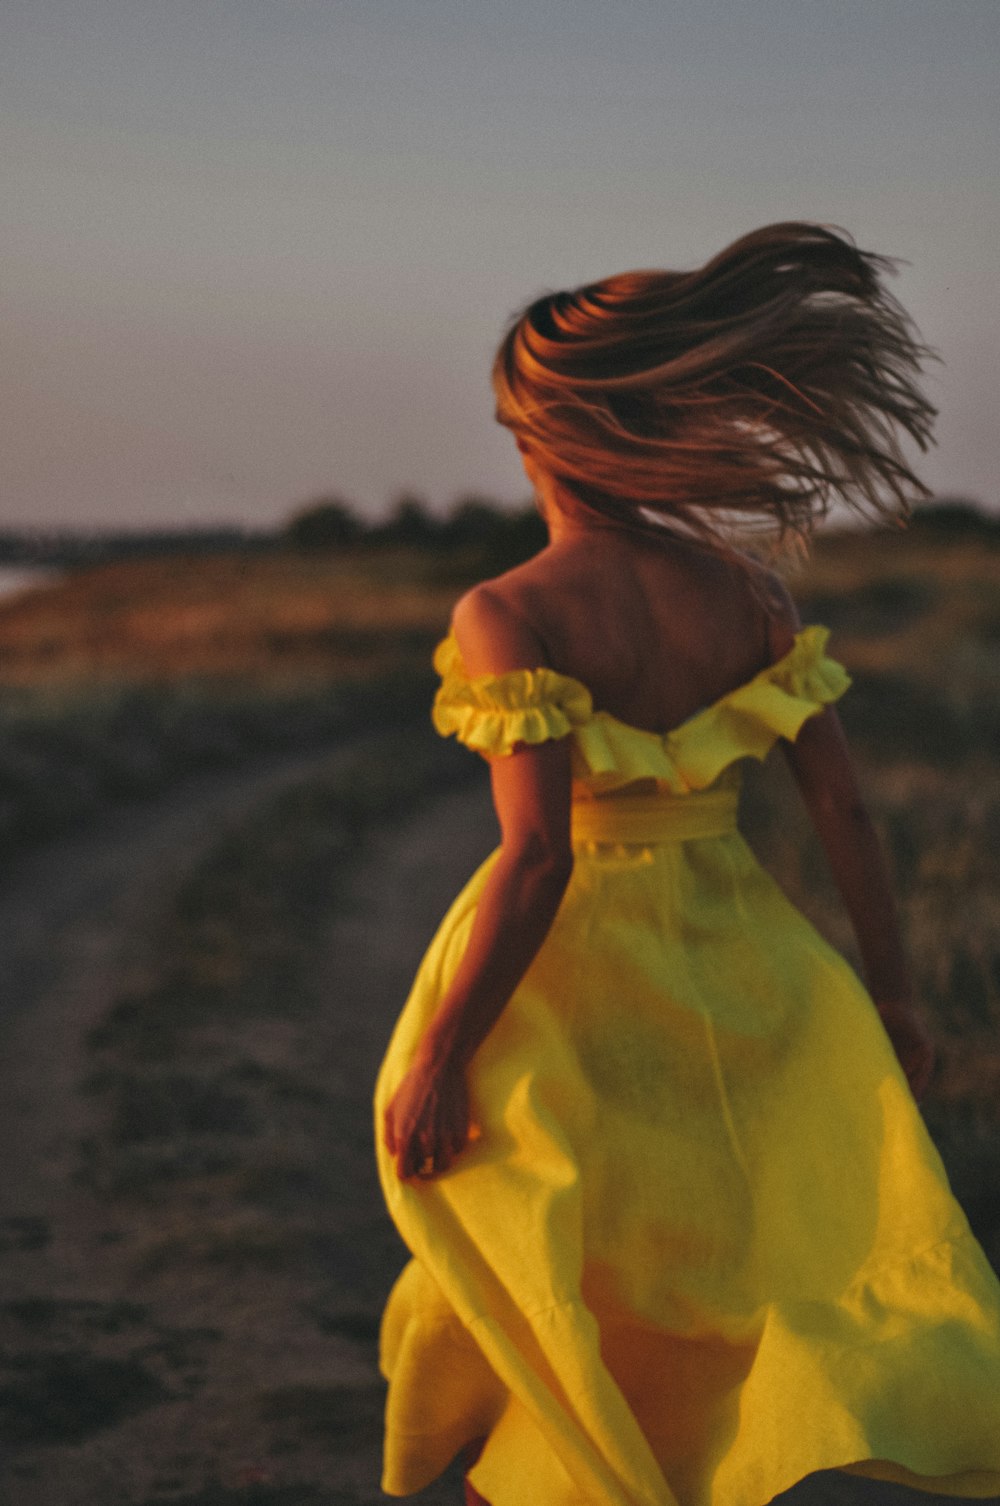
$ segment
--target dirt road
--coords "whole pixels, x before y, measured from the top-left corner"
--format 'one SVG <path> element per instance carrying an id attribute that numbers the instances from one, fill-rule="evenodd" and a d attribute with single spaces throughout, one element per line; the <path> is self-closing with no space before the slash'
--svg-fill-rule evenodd
<path id="1" fill-rule="evenodd" d="M 261 1261 L 193 1272 L 142 1262 L 141 1240 L 149 1235 L 149 1215 L 94 1195 L 79 1179 L 79 1143 L 88 1133 L 94 1108 L 85 1092 L 88 1035 L 134 962 L 150 923 L 202 852 L 264 799 L 331 768 L 331 755 L 310 755 L 244 777 L 214 776 L 143 807 L 118 812 L 100 827 L 40 849 L 22 861 L 0 886 L 0 1134 L 5 1164 L 0 1186 L 0 1333 L 8 1362 L 0 1379 L 0 1424 L 13 1449 L 0 1495 L 6 1506 L 122 1506 L 169 1501 L 187 1506 L 286 1506 L 378 1502 L 378 1426 L 380 1399 L 373 1344 L 378 1295 L 404 1257 L 384 1219 L 370 1164 L 358 1161 L 356 1186 L 345 1190 L 343 1219 L 335 1207 L 316 1211 L 328 1244 L 327 1283 Z M 421 952 L 455 889 L 493 843 L 493 822 L 482 784 L 434 799 L 397 830 L 377 833 L 352 878 L 349 903 L 330 926 L 319 960 L 330 1000 L 350 1002 L 350 1018 L 328 1012 L 313 1043 L 318 1058 L 329 1059 L 360 1143 L 370 1136 L 367 1102 L 376 1064 Z M 360 1205 L 363 1225 L 376 1228 L 379 1251 L 363 1300 L 343 1319 L 345 1282 L 366 1254 L 349 1247 Z M 425 1495 L 428 1504 L 456 1499 L 452 1480 Z"/>
<path id="2" fill-rule="evenodd" d="M 374 827 L 312 958 L 320 1007 L 313 1015 L 252 1022 L 256 1073 L 272 1072 L 280 1123 L 247 1140 L 256 1202 L 246 1202 L 247 1172 L 188 1178 L 180 1199 L 165 1185 L 155 1197 L 102 1192 L 81 1176 L 81 1147 L 93 1133 L 99 1105 L 88 1085 L 92 1064 L 89 1037 L 140 962 L 150 930 L 202 855 L 267 799 L 333 771 L 357 753 L 347 750 L 279 762 L 266 771 L 206 778 L 152 804 L 118 812 L 100 827 L 37 850 L 0 883 L 0 1145 L 0 1442 L 9 1446 L 0 1491 L 3 1506 L 370 1506 L 385 1500 L 378 1488 L 382 1390 L 374 1364 L 380 1303 L 405 1256 L 383 1212 L 370 1152 L 370 1092 L 378 1060 L 421 953 L 454 892 L 496 840 L 483 781 L 428 798 L 400 822 Z M 899 1506 L 941 1499 L 845 1477 L 816 1477 L 781 1499 L 794 1506 Z M 417 1506 L 459 1506 L 461 1485 L 455 1471 L 413 1501 Z"/>

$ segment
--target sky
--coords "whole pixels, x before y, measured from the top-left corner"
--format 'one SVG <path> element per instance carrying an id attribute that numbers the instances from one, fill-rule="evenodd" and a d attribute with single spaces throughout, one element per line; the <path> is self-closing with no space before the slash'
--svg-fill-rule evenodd
<path id="1" fill-rule="evenodd" d="M 528 493 L 509 434 L 494 424 L 488 367 L 508 319 L 534 295 L 635 267 L 694 268 L 745 231 L 777 219 L 810 219 L 847 228 L 861 246 L 906 260 L 892 286 L 942 359 L 926 379 L 939 411 L 938 446 L 920 465 L 933 489 L 999 507 L 1000 195 L 1000 0 L 424 0 L 4 0 L 0 22 L 0 201 L 4 222 L 0 278 L 0 526 L 274 525 L 319 496 L 338 495 L 374 519 L 409 492 L 441 512 L 471 493 L 520 504 Z"/>

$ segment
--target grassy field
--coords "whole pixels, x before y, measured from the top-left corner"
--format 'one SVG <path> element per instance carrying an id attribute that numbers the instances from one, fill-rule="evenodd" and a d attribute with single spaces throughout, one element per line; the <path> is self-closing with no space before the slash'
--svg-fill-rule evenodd
<path id="1" fill-rule="evenodd" d="M 31 841 L 97 811 L 107 799 L 138 798 L 202 768 L 227 765 L 421 715 L 433 685 L 427 660 L 457 594 L 483 566 L 479 559 L 400 550 L 285 551 L 117 563 L 81 571 L 52 587 L 0 604 L 0 839 Z M 809 563 L 790 578 L 804 617 L 832 627 L 832 647 L 855 678 L 842 710 L 872 805 L 890 851 L 928 1010 L 948 1045 L 935 1099 L 987 1119 L 1000 1099 L 1000 1051 L 986 1050 L 1000 1021 L 1000 556 L 995 529 L 957 534 L 917 528 L 908 533 L 841 534 L 822 540 Z M 747 818 L 758 845 L 794 897 L 847 949 L 851 945 L 814 844 L 774 773 L 753 783 Z"/>
<path id="2" fill-rule="evenodd" d="M 104 565 L 0 606 L 0 836 L 22 846 L 221 765 L 235 770 L 297 748 L 360 744 L 357 753 L 258 803 L 206 843 L 165 892 L 83 1044 L 79 1085 L 89 1127 L 75 1148 L 75 1187 L 101 1207 L 129 1299 L 107 1303 L 41 1290 L 0 1307 L 9 1347 L 0 1368 L 0 1439 L 16 1447 L 25 1502 L 75 1501 L 76 1449 L 150 1458 L 148 1478 L 119 1499 L 148 1506 L 291 1506 L 314 1500 L 368 1503 L 376 1494 L 328 1491 L 353 1447 L 377 1457 L 382 1392 L 363 1367 L 349 1382 L 328 1373 L 329 1346 L 307 1363 L 312 1341 L 371 1356 L 383 1295 L 403 1256 L 382 1209 L 370 1161 L 371 1059 L 351 1036 L 350 1008 L 318 994 L 332 917 L 351 902 L 351 876 L 371 841 L 401 812 L 484 772 L 476 760 L 432 736 L 426 711 L 433 684 L 427 657 L 474 562 L 422 552 L 286 553 Z M 991 1259 L 1000 1268 L 1000 559 L 993 533 L 953 535 L 918 529 L 909 534 L 829 537 L 791 581 L 805 620 L 826 622 L 855 683 L 841 707 L 871 806 L 890 854 L 925 1011 L 942 1051 L 924 1113 Z M 749 775 L 744 820 L 750 839 L 792 897 L 849 956 L 853 943 L 815 841 L 776 758 Z M 153 1460 L 165 1420 L 189 1405 L 221 1439 L 239 1437 L 240 1335 L 259 1312 L 262 1336 L 293 1335 L 304 1356 L 299 1380 L 264 1385 L 251 1401 L 261 1458 L 250 1467 L 226 1462 L 224 1443 L 190 1448 L 182 1465 Z M 27 1219 L 14 1242 L 48 1237 Z M 204 1323 L 187 1313 L 200 1292 Z"/>
<path id="3" fill-rule="evenodd" d="M 841 538 L 820 551 L 795 585 L 805 617 L 831 625 L 833 649 L 851 670 L 855 683 L 842 704 L 842 716 L 860 765 L 865 790 L 889 852 L 917 977 L 921 1004 L 940 1044 L 940 1064 L 925 1106 L 925 1117 L 947 1161 L 954 1184 L 996 1262 L 1000 1263 L 1000 840 L 1000 559 L 995 534 L 950 539 L 915 531 L 912 535 Z M 852 945 L 814 839 L 800 824 L 782 834 L 780 819 L 763 802 L 762 844 L 773 853 L 775 872 L 828 935 L 850 954 Z"/>
<path id="4" fill-rule="evenodd" d="M 73 573 L 61 584 L 0 604 L 0 838 L 27 842 L 98 810 L 108 798 L 136 798 L 202 768 L 230 764 L 421 714 L 432 686 L 427 659 L 455 598 L 483 561 L 400 550 L 284 551 L 117 563 Z M 908 533 L 841 534 L 822 540 L 809 563 L 790 579 L 805 620 L 823 621 L 833 629 L 832 647 L 855 678 L 841 709 L 894 864 L 926 1006 L 949 1044 L 937 1098 L 956 1106 L 975 1096 L 978 1118 L 991 1116 L 1000 1074 L 1000 1052 L 983 1051 L 1000 1021 L 1000 904 L 996 853 L 1000 847 L 1000 561 L 996 529 L 956 534 L 920 527 Z M 786 886 L 841 944 L 850 946 L 810 834 L 779 796 L 780 777 L 756 781 L 747 815 L 755 838 Z"/>
<path id="5" fill-rule="evenodd" d="M 290 552 L 144 560 L 79 570 L 57 585 L 0 603 L 0 839 L 8 847 L 35 841 L 97 812 L 110 799 L 142 797 L 201 769 L 235 766 L 268 754 L 328 741 L 353 727 L 389 722 L 424 707 L 432 686 L 428 656 L 456 593 L 453 561 L 438 561 L 420 554 L 384 550 L 347 556 Z"/>
<path id="6" fill-rule="evenodd" d="M 455 583 L 464 579 L 461 557 L 442 559 L 420 550 L 274 551 L 115 562 L 72 573 L 60 585 L 0 603 L 0 645 L 3 685 L 35 689 L 41 684 L 70 690 L 80 685 L 162 685 L 180 680 L 249 682 L 261 686 L 375 672 L 396 664 L 438 630 L 456 593 Z"/>

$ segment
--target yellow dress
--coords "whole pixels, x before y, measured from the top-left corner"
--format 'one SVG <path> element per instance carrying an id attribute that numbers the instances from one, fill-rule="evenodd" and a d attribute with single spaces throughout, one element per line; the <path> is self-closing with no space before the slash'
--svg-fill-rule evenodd
<path id="1" fill-rule="evenodd" d="M 404 1496 L 433 1481 L 468 1440 L 488 1439 L 470 1479 L 493 1506 L 761 1506 L 811 1472 L 839 1466 L 951 1495 L 1000 1496 L 1000 1288 L 956 1201 L 872 1002 L 855 975 L 763 872 L 735 827 L 740 759 L 760 757 L 848 687 L 847 673 L 825 654 L 826 629 L 806 627 L 786 656 L 664 737 L 636 729 L 598 710 L 582 683 L 547 669 L 468 678 L 451 636 L 434 656 L 442 682 L 433 713 L 438 730 L 490 755 L 553 737 L 572 737 L 574 872 L 549 936 L 469 1068 L 476 1139 L 445 1176 L 404 1186 L 381 1142 L 381 1117 L 461 957 L 493 854 L 454 901 L 424 959 L 387 1051 L 376 1089 L 376 1135 L 383 1194 L 412 1256 L 391 1293 L 382 1322 L 381 1361 L 388 1382 L 383 1490 Z"/>

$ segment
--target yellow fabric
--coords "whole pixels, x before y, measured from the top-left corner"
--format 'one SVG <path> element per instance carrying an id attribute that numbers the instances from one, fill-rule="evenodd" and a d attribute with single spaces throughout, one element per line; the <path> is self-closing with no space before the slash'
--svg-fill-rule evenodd
<path id="1" fill-rule="evenodd" d="M 422 1489 L 469 1439 L 487 1438 L 471 1480 L 494 1506 L 760 1506 L 810 1472 L 841 1466 L 949 1495 L 1000 1496 L 1000 1288 L 956 1201 L 871 1001 L 849 967 L 786 900 L 726 819 L 712 835 L 686 836 L 670 815 L 636 841 L 636 779 L 671 805 L 733 795 L 741 758 L 761 756 L 847 688 L 847 674 L 825 654 L 826 630 L 807 627 L 784 659 L 662 738 L 595 711 L 585 686 L 545 669 L 469 679 L 451 638 L 438 649 L 437 728 L 495 756 L 550 736 L 572 736 L 575 810 L 601 805 L 602 834 L 579 839 L 570 886 L 546 942 L 470 1066 L 471 1103 L 481 1134 L 443 1178 L 401 1185 L 377 1134 L 380 1175 L 389 1210 L 413 1256 L 388 1299 L 380 1357 L 389 1381 L 383 1489 L 396 1496 Z M 376 1127 L 462 954 L 494 853 L 458 895 L 426 954 L 387 1051 L 376 1089 Z"/>
<path id="2" fill-rule="evenodd" d="M 829 632 L 818 624 L 801 630 L 788 654 L 743 685 L 685 721 L 679 728 L 662 735 L 634 728 L 603 711 L 594 711 L 591 694 L 579 681 L 548 669 L 520 670 L 501 675 L 465 676 L 455 637 L 450 633 L 435 650 L 434 665 L 443 680 L 432 709 L 435 728 L 443 735 L 453 734 L 469 747 L 489 756 L 507 756 L 515 746 L 573 734 L 573 771 L 583 793 L 603 793 L 636 780 L 652 778 L 664 789 L 679 794 L 709 786 L 736 759 L 751 756 L 762 761 L 780 736 L 794 739 L 804 721 L 845 692 L 850 682 L 842 666 L 824 654 Z"/>
<path id="3" fill-rule="evenodd" d="M 571 839 L 574 847 L 596 843 L 605 844 L 650 845 L 665 841 L 682 841 L 726 834 L 735 830 L 738 812 L 739 792 L 736 786 L 690 793 L 682 797 L 659 793 L 649 795 L 642 793 L 614 799 L 578 799 L 573 802 L 571 816 Z"/>

